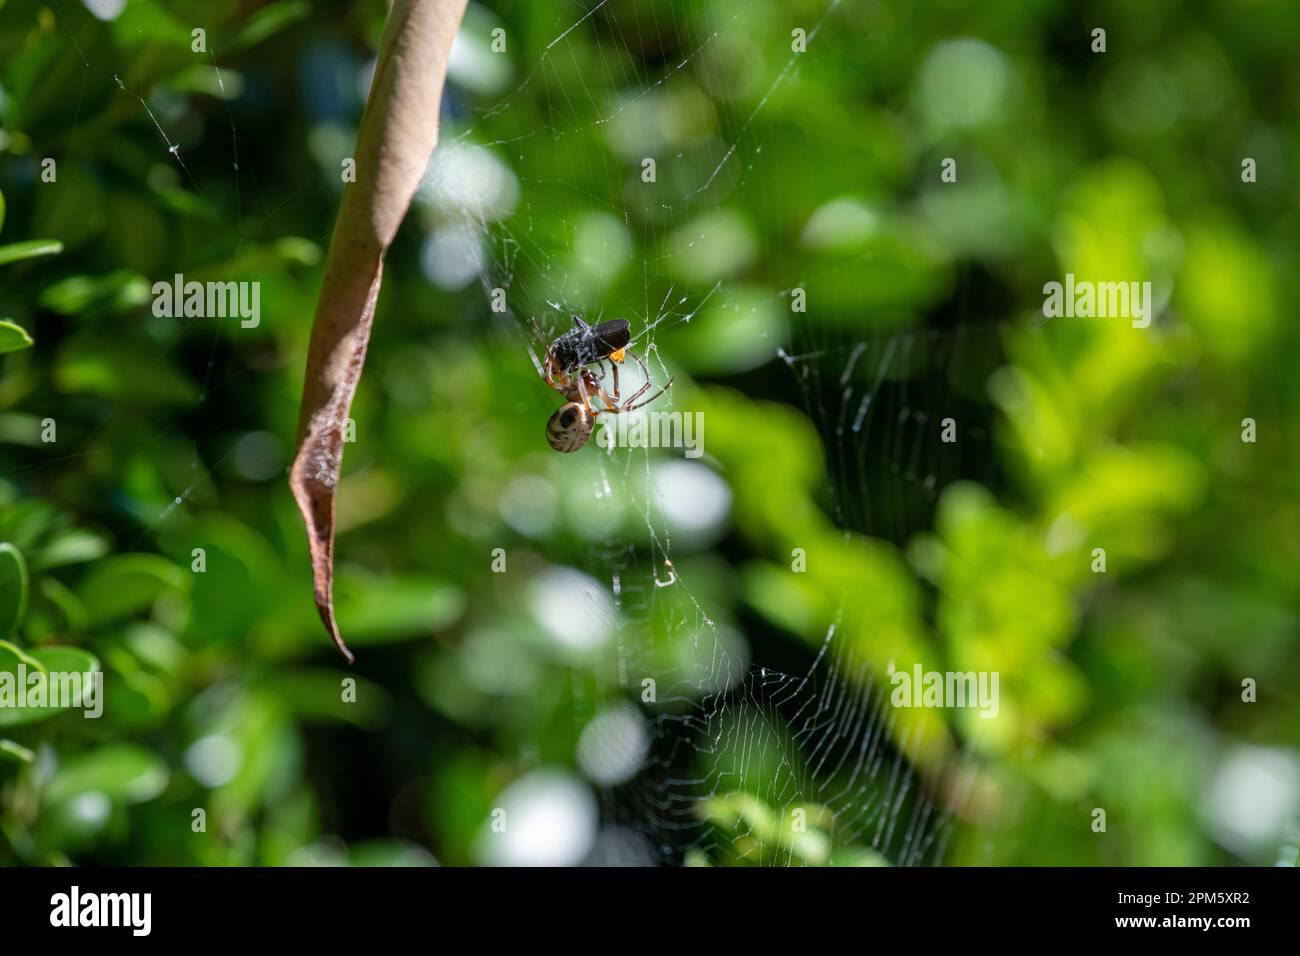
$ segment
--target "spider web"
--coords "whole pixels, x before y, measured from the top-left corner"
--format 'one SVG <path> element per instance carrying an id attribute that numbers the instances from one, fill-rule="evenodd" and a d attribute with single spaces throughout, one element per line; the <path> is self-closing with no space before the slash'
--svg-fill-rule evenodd
<path id="1" fill-rule="evenodd" d="M 717 23 L 686 2 L 625 7 L 604 1 L 586 6 L 548 5 L 533 15 L 554 20 L 553 38 L 539 51 L 506 50 L 519 72 L 494 92 L 472 89 L 488 63 L 492 15 L 472 5 L 454 57 L 441 142 L 412 215 L 425 219 L 425 276 L 448 292 L 478 286 L 484 346 L 511 355 L 520 369 L 535 370 L 546 344 L 534 337 L 534 322 L 550 340 L 581 314 L 589 323 L 622 316 L 633 322 L 632 350 L 644 359 L 655 385 L 679 378 L 652 409 L 691 412 L 686 370 L 659 342 L 711 308 L 738 315 L 774 306 L 790 316 L 788 334 L 771 338 L 765 360 L 744 371 L 802 410 L 818 431 L 825 454 L 824 506 L 845 534 L 872 535 L 901 545 L 927 525 L 939 492 L 958 476 L 993 480 L 968 450 L 988 437 L 977 423 L 956 447 L 939 442 L 937 424 L 955 400 L 952 373 L 989 349 L 983 330 L 961 315 L 948 327 L 836 334 L 789 309 L 798 276 L 783 276 L 778 244 L 772 272 L 786 287 L 743 300 L 733 277 L 690 278 L 689 261 L 736 240 L 708 214 L 746 197 L 760 207 L 781 202 L 751 171 L 775 133 L 764 124 L 770 108 L 800 71 L 800 54 L 777 46 L 744 95 L 706 94 L 717 131 L 690 146 L 627 147 L 626 139 L 667 96 L 724 86 L 720 53 L 767 9 L 758 3 L 735 2 Z M 756 616 L 734 615 L 694 573 L 710 546 L 683 532 L 680 519 L 711 460 L 695 462 L 658 449 L 592 449 L 553 461 L 548 478 L 578 490 L 585 519 L 583 552 L 575 559 L 557 547 L 554 565 L 577 564 L 590 614 L 608 619 L 615 653 L 584 680 L 575 675 L 575 722 L 595 735 L 601 763 L 623 766 L 621 773 L 588 773 L 600 801 L 601 834 L 587 860 L 617 863 L 942 863 L 965 797 L 966 778 L 920 764 L 923 739 L 899 722 L 880 677 L 886 662 L 867 659 L 843 641 L 837 622 L 815 633 L 778 636 Z M 159 112 L 139 93 L 144 77 L 108 76 L 78 47 L 88 77 L 120 87 L 155 127 L 165 150 L 237 251 L 241 212 L 214 209 Z M 160 529 L 185 504 L 216 494 L 196 448 L 190 477 L 153 516 L 143 516 L 139 540 Z M 829 0 L 804 24 L 810 49 L 842 11 L 840 0 Z M 519 409 L 536 417 L 537 442 L 553 398 L 539 381 Z M 213 331 L 202 397 L 230 387 L 234 377 L 212 378 L 219 331 Z M 237 198 L 244 150 L 227 107 Z M 631 282 L 600 278 L 604 262 L 619 262 Z M 656 182 L 642 182 L 641 158 L 657 159 Z M 629 364 L 624 395 L 641 385 Z M 637 715 L 610 732 L 609 716 Z M 496 290 L 504 290 L 505 312 L 492 308 Z M 556 196 L 572 211 L 555 221 Z M 642 697 L 646 678 L 654 680 L 654 700 Z M 264 212 L 275 205 L 255 190 Z M 836 595 L 842 610 L 856 597 Z"/>
<path id="2" fill-rule="evenodd" d="M 585 450 L 587 461 L 566 458 L 553 469 L 557 480 L 581 486 L 594 528 L 583 562 L 592 616 L 612 616 L 616 653 L 581 696 L 575 719 L 601 741 L 607 763 L 628 766 L 614 781 L 598 779 L 603 831 L 591 858 L 604 863 L 942 863 L 970 779 L 947 768 L 920 769 L 918 731 L 900 726 L 879 676 L 886 662 L 868 660 L 837 636 L 837 623 L 792 647 L 746 634 L 746 624 L 727 617 L 686 569 L 703 549 L 695 542 L 674 546 L 674 503 L 697 486 L 690 472 L 710 466 L 648 449 Z M 684 246 L 671 240 L 709 211 L 769 186 L 748 175 L 772 133 L 764 127 L 765 110 L 800 68 L 796 52 L 775 57 L 748 103 L 717 108 L 720 139 L 713 150 L 683 157 L 670 181 L 639 183 L 635 151 L 621 156 L 598 136 L 686 80 L 708 83 L 713 55 L 728 31 L 741 30 L 759 8 L 740 2 L 727 23 L 706 23 L 686 4 L 659 4 L 631 14 L 599 2 L 573 20 L 557 19 L 557 31 L 518 83 L 477 112 L 456 103 L 430 174 L 429 192 L 441 208 L 456 210 L 436 228 L 456 239 L 486 299 L 506 289 L 509 312 L 494 326 L 539 365 L 534 321 L 552 338 L 566 330 L 570 316 L 631 319 L 634 350 L 644 355 L 658 385 L 681 369 L 657 346 L 663 334 L 690 323 L 710 305 L 731 309 L 732 279 L 678 283 L 676 257 L 706 252 L 729 238 L 703 231 Z M 768 393 L 786 394 L 815 424 L 826 452 L 825 503 L 840 529 L 898 543 L 927 526 L 942 487 L 960 477 L 994 480 L 980 451 L 988 429 L 967 415 L 962 447 L 941 443 L 938 423 L 961 402 L 952 376 L 987 359 L 990 333 L 959 314 L 947 327 L 906 329 L 869 336 L 831 333 L 793 313 L 789 337 L 772 343 L 760 370 Z M 574 288 L 565 253 L 547 243 L 536 193 L 563 194 L 574 214 L 560 223 L 559 233 L 575 237 L 593 212 L 618 226 L 595 240 L 598 258 L 627 258 L 639 295 L 586 295 Z M 840 9 L 832 0 L 806 28 L 810 46 Z M 684 385 L 677 385 L 655 407 L 690 412 Z M 790 310 L 791 288 L 769 292 L 767 304 Z M 597 69 L 589 61 L 590 32 L 605 38 Z M 641 717 L 610 731 L 610 715 L 627 716 L 629 702 Z M 616 517 L 630 508 L 640 531 L 625 532 Z M 652 702 L 642 694 L 647 677 L 656 685 Z M 483 182 L 488 195 L 465 200 Z"/>

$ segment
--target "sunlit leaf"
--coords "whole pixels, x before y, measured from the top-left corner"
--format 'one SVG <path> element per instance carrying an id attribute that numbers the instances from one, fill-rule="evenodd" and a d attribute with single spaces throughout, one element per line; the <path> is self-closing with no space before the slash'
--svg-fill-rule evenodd
<path id="1" fill-rule="evenodd" d="M 349 642 L 362 645 L 431 636 L 448 626 L 458 618 L 464 607 L 464 597 L 460 590 L 441 582 L 411 579 L 397 580 L 360 579 L 349 573 L 340 574 L 336 595 L 339 625 Z"/>
<path id="2" fill-rule="evenodd" d="M 34 752 L 11 740 L 5 739 L 0 739 L 0 760 L 7 760 L 25 763 L 31 763 L 34 759 Z"/>
<path id="3" fill-rule="evenodd" d="M 44 671 L 44 667 L 40 661 L 16 645 L 8 641 L 0 640 L 0 671 L 16 675 L 19 664 L 23 665 L 30 671 Z"/>
<path id="4" fill-rule="evenodd" d="M 31 346 L 33 341 L 25 329 L 10 320 L 0 320 L 0 354 L 22 350 Z"/>
<path id="5" fill-rule="evenodd" d="M 46 708 L 35 708 L 26 705 L 24 679 L 35 673 L 46 673 L 45 666 L 35 657 L 13 644 L 5 641 L 0 641 L 0 674 L 6 686 L 0 700 L 0 726 L 12 726 L 34 722 L 50 715 Z"/>
<path id="6" fill-rule="evenodd" d="M 0 246 L 0 265 L 6 264 L 32 258 L 57 254 L 63 251 L 63 244 L 56 240 L 40 239 L 26 241 Z"/>
<path id="7" fill-rule="evenodd" d="M 93 675 L 100 670 L 99 662 L 92 654 L 77 647 L 56 646 L 33 649 L 28 656 L 48 678 L 46 695 L 56 692 L 71 694 L 70 699 L 61 699 L 55 703 L 47 696 L 45 704 L 38 706 L 29 703 L 21 708 L 0 708 L 0 726 L 11 726 L 36 722 L 57 715 L 79 705 L 87 711 L 97 707 L 101 714 L 104 701 L 101 693 L 102 683 L 92 684 L 87 681 L 99 681 Z"/>
<path id="8" fill-rule="evenodd" d="M 79 673 L 84 674 L 100 671 L 100 664 L 96 656 L 79 647 L 65 646 L 49 646 L 33 649 L 30 654 L 47 672 Z"/>
<path id="9" fill-rule="evenodd" d="M 102 535 L 81 529 L 70 529 L 54 535 L 36 555 L 32 563 L 34 568 L 40 570 L 60 567 L 97 560 L 107 554 L 111 545 Z"/>
<path id="10" fill-rule="evenodd" d="M 118 312 L 138 307 L 149 300 L 150 286 L 145 278 L 132 270 L 121 269 L 98 276 L 74 275 L 49 285 L 40 296 L 40 305 L 64 315 L 79 315 L 93 311 Z"/>
<path id="11" fill-rule="evenodd" d="M 153 799 L 166 787 L 169 777 L 167 766 L 159 757 L 140 747 L 127 744 L 111 744 L 78 754 L 64 761 L 49 786 L 46 796 L 52 801 L 62 801 L 86 792 L 103 793 L 111 799 L 131 803 L 139 803 Z"/>

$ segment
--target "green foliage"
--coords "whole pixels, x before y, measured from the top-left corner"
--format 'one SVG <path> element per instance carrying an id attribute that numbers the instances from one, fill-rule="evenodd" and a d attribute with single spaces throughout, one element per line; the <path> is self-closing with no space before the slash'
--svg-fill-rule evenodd
<path id="1" fill-rule="evenodd" d="M 390 254 L 338 498 L 337 618 L 360 663 L 348 671 L 328 644 L 313 605 L 303 529 L 287 489 L 308 329 L 385 4 L 132 0 L 115 20 L 100 21 L 80 5 L 0 4 L 0 674 L 101 674 L 103 717 L 62 705 L 0 709 L 0 863 L 403 865 L 478 863 L 503 796 L 539 771 L 559 771 L 613 819 L 643 826 L 650 858 L 697 864 L 883 865 L 899 852 L 872 842 L 895 763 L 910 771 L 901 819 L 924 797 L 952 819 L 951 863 L 1273 863 L 1286 833 L 1257 834 L 1215 796 L 1233 790 L 1235 754 L 1295 767 L 1300 739 L 1296 372 L 1294 180 L 1298 88 L 1286 82 L 1299 15 L 1283 0 L 1237 5 L 1111 4 L 1107 58 L 1087 54 L 1088 23 L 1061 4 L 838 4 L 796 61 L 789 30 L 817 22 L 830 4 L 661 0 L 606 6 L 579 26 L 574 6 L 515 4 L 469 10 L 434 169 Z M 657 407 L 705 415 L 705 457 L 691 462 L 661 451 L 550 453 L 541 430 L 557 403 L 528 358 L 532 318 L 552 333 L 571 313 L 630 318 L 652 370 L 675 385 Z M 915 666 L 1001 673 L 1001 712 L 901 709 L 871 721 L 853 703 Z M 1065 275 L 1152 282 L 1159 308 L 1151 329 L 1098 320 L 1042 320 L 1042 285 Z M 185 279 L 260 283 L 262 324 L 153 313 L 153 284 Z M 651 740 L 638 780 L 602 785 L 578 756 L 597 717 L 624 706 L 640 714 Z M 801 676 L 827 647 L 850 663 L 784 711 L 761 695 L 768 667 Z M 858 779 L 821 749 L 868 726 L 890 757 Z M 484 266 L 460 287 L 436 275 L 465 231 Z M 717 519 L 692 524 L 671 493 L 721 487 Z M 511 315 L 490 312 L 484 288 L 507 288 Z M 1092 807 L 1108 809 L 1109 834 L 1088 830 Z M 1241 156 L 1259 159 L 1259 182 L 1240 181 Z M 957 445 L 937 441 L 938 422 L 955 416 Z M 654 704 L 638 697 L 643 675 L 660 681 Z M 507 29 L 508 53 L 489 51 L 493 27 Z M 640 181 L 645 157 L 658 159 L 657 183 Z M 957 183 L 938 178 L 946 157 L 957 159 Z"/>
<path id="2" fill-rule="evenodd" d="M 25 616 L 28 599 L 29 584 L 27 566 L 21 552 L 10 543 L 0 543 L 0 634 L 8 636 Z"/>
<path id="3" fill-rule="evenodd" d="M 33 240 L 0 246 L 0 265 L 7 264 L 37 257 L 57 254 L 63 251 L 63 244 L 56 240 Z"/>

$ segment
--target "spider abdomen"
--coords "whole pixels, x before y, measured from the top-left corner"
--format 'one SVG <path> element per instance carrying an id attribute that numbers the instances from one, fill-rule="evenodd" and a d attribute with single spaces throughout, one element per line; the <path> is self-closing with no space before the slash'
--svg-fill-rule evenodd
<path id="1" fill-rule="evenodd" d="M 555 411 L 547 423 L 546 432 L 548 442 L 554 450 L 561 452 L 573 452 L 582 448 L 591 436 L 594 426 L 594 416 L 582 402 L 568 402 Z"/>

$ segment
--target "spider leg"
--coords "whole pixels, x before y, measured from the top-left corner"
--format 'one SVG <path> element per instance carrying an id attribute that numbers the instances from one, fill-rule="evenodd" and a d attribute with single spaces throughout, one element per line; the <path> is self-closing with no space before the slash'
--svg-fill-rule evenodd
<path id="1" fill-rule="evenodd" d="M 556 367 L 550 357 L 548 356 L 544 369 L 545 380 L 549 387 L 564 394 L 571 390 L 572 383 L 567 375 L 561 370 Z"/>
<path id="2" fill-rule="evenodd" d="M 556 367 L 553 349 L 546 345 L 546 340 L 535 318 L 529 319 L 536 339 L 545 347 L 544 357 L 541 363 L 537 362 L 536 354 L 529 350 L 535 366 L 546 382 L 548 386 L 558 391 L 563 391 L 567 384 L 562 372 Z M 555 384 L 557 377 L 560 381 L 560 385 Z"/>
<path id="3" fill-rule="evenodd" d="M 652 387 L 652 382 L 649 371 L 644 361 L 634 353 L 628 352 L 639 365 L 643 374 L 644 382 L 624 403 L 624 410 L 630 410 L 629 406 L 633 408 L 641 406 L 636 404 L 638 398 L 643 395 Z"/>
<path id="4" fill-rule="evenodd" d="M 606 407 L 600 411 L 609 411 L 617 413 L 620 409 L 616 396 L 610 396 L 592 373 L 588 372 L 585 376 L 584 388 L 589 389 L 599 397 Z"/>
<path id="5" fill-rule="evenodd" d="M 638 403 L 634 403 L 635 396 L 629 399 L 619 410 L 623 412 L 628 412 L 636 410 L 645 406 L 654 401 L 666 392 L 671 386 L 675 378 L 675 376 L 667 381 L 664 386 L 648 398 L 643 400 Z M 637 392 L 638 395 L 642 393 L 649 388 L 649 383 Z"/>
<path id="6" fill-rule="evenodd" d="M 629 410 L 634 407 L 639 407 L 636 401 L 652 387 L 652 382 L 647 381 L 634 392 L 624 403 L 624 409 Z"/>
<path id="7" fill-rule="evenodd" d="M 588 385 L 592 386 L 603 400 L 605 400 L 604 390 L 599 385 L 589 374 L 578 375 L 577 382 L 577 388 L 580 399 L 585 408 L 593 417 L 599 413 L 592 407 L 588 392 Z"/>

